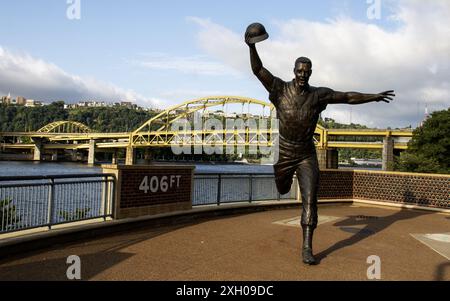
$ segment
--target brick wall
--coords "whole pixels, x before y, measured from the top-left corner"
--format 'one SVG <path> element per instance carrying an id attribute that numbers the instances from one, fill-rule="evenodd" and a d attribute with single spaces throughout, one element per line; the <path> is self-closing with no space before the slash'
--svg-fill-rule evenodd
<path id="1" fill-rule="evenodd" d="M 322 170 L 320 173 L 320 187 L 318 193 L 319 199 L 340 199 L 353 198 L 353 171 L 329 170 Z"/>
<path id="2" fill-rule="evenodd" d="M 356 199 L 361 199 L 393 202 L 419 205 L 443 208 L 450 208 L 450 176 L 446 176 L 418 174 L 371 172 L 356 171 L 354 174 L 354 186 L 353 197 Z"/>
<path id="3" fill-rule="evenodd" d="M 338 170 L 321 170 L 320 177 L 319 199 L 357 199 L 418 205 L 450 209 L 450 175 L 435 175 L 400 173 Z M 116 200 L 121 200 L 115 204 L 114 217 L 119 218 L 137 217 L 184 210 L 190 210 L 192 206 L 193 167 L 167 166 L 109 166 L 103 169 L 105 173 L 115 173 L 118 180 L 116 191 Z M 161 190 L 161 182 L 166 183 L 165 189 Z M 147 183 L 143 180 L 147 176 Z"/>
<path id="4" fill-rule="evenodd" d="M 450 175 L 437 175 L 385 172 L 357 171 L 329 170 L 322 170 L 320 176 L 320 180 L 319 199 L 330 199 L 349 198 L 356 199 L 398 203 L 443 208 L 447 209 L 450 208 Z"/>

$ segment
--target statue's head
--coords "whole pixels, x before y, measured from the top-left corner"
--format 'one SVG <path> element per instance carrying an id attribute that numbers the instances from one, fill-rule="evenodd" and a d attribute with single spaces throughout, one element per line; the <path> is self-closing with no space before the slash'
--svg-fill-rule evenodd
<path id="1" fill-rule="evenodd" d="M 296 60 L 294 69 L 295 79 L 296 82 L 298 86 L 302 88 L 308 85 L 309 79 L 312 73 L 312 64 L 311 60 L 305 57 L 301 57 Z"/>

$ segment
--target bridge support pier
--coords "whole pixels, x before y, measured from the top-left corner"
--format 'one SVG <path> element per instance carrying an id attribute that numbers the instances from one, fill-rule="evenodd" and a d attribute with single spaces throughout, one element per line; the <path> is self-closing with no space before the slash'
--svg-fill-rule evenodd
<path id="1" fill-rule="evenodd" d="M 56 149 L 53 153 L 52 151 L 51 157 L 51 161 L 55 161 L 54 162 L 58 161 L 58 152 Z"/>
<path id="2" fill-rule="evenodd" d="M 317 156 L 319 164 L 319 168 L 322 170 L 327 169 L 338 169 L 338 150 L 336 149 L 317 149 Z"/>
<path id="3" fill-rule="evenodd" d="M 136 153 L 135 148 L 131 146 L 127 146 L 126 152 L 125 165 L 134 165 L 135 161 L 135 157 Z"/>
<path id="4" fill-rule="evenodd" d="M 42 139 L 36 138 L 33 139 L 33 140 L 35 144 L 34 149 L 33 157 L 33 161 L 41 161 L 42 159 L 42 154 L 43 148 L 42 143 Z"/>
<path id="5" fill-rule="evenodd" d="M 149 148 L 146 148 L 144 153 L 144 157 L 145 163 L 146 165 L 150 165 L 152 160 L 152 156 L 151 152 Z"/>
<path id="6" fill-rule="evenodd" d="M 117 165 L 118 163 L 118 155 L 117 151 L 114 151 L 112 154 L 112 163 L 113 165 Z"/>
<path id="7" fill-rule="evenodd" d="M 95 163 L 95 140 L 90 140 L 89 145 L 88 162 L 89 165 L 94 165 Z"/>
<path id="8" fill-rule="evenodd" d="M 78 161 L 78 154 L 77 150 L 73 149 L 75 150 L 71 150 L 69 151 L 70 159 L 73 163 L 74 162 Z"/>
<path id="9" fill-rule="evenodd" d="M 382 170 L 385 171 L 393 171 L 394 167 L 394 141 L 393 137 L 385 137 L 383 141 L 382 165 Z"/>

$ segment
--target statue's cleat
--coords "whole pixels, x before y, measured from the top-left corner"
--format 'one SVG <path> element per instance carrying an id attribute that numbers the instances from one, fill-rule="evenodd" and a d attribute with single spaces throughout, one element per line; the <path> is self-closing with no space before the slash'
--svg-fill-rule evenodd
<path id="1" fill-rule="evenodd" d="M 308 265 L 315 265 L 316 263 L 316 261 L 312 253 L 312 249 L 308 248 L 304 248 L 302 253 L 303 257 L 303 263 L 304 263 Z"/>

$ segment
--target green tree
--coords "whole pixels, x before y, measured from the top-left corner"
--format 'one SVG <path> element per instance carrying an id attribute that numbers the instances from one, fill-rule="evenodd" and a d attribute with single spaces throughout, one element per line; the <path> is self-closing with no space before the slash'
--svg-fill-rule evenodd
<path id="1" fill-rule="evenodd" d="M 71 221 L 82 220 L 87 218 L 89 213 L 91 210 L 91 208 L 86 208 L 82 209 L 78 208 L 73 212 L 71 212 L 63 210 L 59 211 L 59 216 L 65 221 Z"/>
<path id="2" fill-rule="evenodd" d="M 0 131 L 9 132 L 35 131 L 52 122 L 65 120 L 81 122 L 97 132 L 129 132 L 136 129 L 145 122 L 157 114 L 153 111 L 138 110 L 125 107 L 106 107 L 84 108 L 64 109 L 64 102 L 58 101 L 46 106 L 38 107 L 28 107 L 13 105 L 0 104 Z"/>
<path id="3" fill-rule="evenodd" d="M 423 125 L 414 131 L 412 139 L 408 145 L 408 150 L 401 154 L 397 161 L 395 166 L 397 170 L 401 171 L 412 172 L 435 173 L 450 173 L 450 108 L 446 110 L 435 112 L 432 115 Z"/>
<path id="4" fill-rule="evenodd" d="M 12 227 L 20 222 L 20 219 L 17 213 L 17 211 L 16 206 L 12 204 L 12 200 L 8 199 L 3 199 L 5 200 L 0 200 L 0 232 L 8 230 Z"/>

